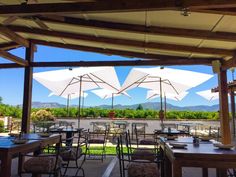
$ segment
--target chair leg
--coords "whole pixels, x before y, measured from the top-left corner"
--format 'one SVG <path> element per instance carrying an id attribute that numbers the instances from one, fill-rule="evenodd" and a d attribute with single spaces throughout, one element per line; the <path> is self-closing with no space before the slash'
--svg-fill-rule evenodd
<path id="1" fill-rule="evenodd" d="M 69 166 L 70 161 L 68 161 L 66 165 L 65 170 L 63 176 L 65 176 L 68 168 Z"/>

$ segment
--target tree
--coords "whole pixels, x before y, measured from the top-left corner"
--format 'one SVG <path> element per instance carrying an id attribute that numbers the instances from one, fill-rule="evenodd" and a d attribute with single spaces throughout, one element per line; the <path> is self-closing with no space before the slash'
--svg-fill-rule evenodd
<path id="1" fill-rule="evenodd" d="M 0 104 L 2 104 L 2 100 L 3 100 L 1 96 L 0 97 Z"/>
<path id="2" fill-rule="evenodd" d="M 143 110 L 143 107 L 140 103 L 136 109 L 137 110 Z"/>

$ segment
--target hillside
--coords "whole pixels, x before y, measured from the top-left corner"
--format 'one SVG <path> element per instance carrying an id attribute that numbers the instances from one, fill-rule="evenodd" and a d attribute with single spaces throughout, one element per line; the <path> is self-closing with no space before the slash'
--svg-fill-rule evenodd
<path id="1" fill-rule="evenodd" d="M 176 106 L 171 104 L 167 104 L 167 110 L 177 110 L 181 111 L 185 110 L 194 111 L 218 111 L 219 109 L 219 105 L 217 104 L 218 105 L 209 106 L 205 105 L 189 106 L 184 107 Z M 41 102 L 33 102 L 32 105 L 33 108 L 62 108 L 67 106 L 65 105 L 54 102 L 45 102 L 47 103 Z M 160 108 L 160 103 L 158 102 L 148 102 L 144 103 L 141 103 L 144 109 L 150 109 L 159 110 Z M 118 104 L 119 105 L 114 105 L 114 108 L 117 109 L 135 109 L 137 108 L 139 104 L 128 105 L 124 105 Z M 95 107 L 98 107 L 106 109 L 110 109 L 111 107 L 111 105 L 100 105 Z M 76 105 L 72 105 L 72 107 L 76 107 Z"/>

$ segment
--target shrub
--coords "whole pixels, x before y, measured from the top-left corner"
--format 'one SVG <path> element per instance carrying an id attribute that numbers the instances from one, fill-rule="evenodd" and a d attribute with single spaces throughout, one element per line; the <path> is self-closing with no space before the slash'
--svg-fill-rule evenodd
<path id="1" fill-rule="evenodd" d="M 45 110 L 41 109 L 43 110 L 39 110 L 35 112 L 34 111 L 31 115 L 31 118 L 33 122 L 46 121 L 54 121 L 55 119 L 55 118 L 50 111 Z"/>
<path id="2" fill-rule="evenodd" d="M 4 121 L 2 120 L 0 120 L 0 132 L 4 132 Z"/>

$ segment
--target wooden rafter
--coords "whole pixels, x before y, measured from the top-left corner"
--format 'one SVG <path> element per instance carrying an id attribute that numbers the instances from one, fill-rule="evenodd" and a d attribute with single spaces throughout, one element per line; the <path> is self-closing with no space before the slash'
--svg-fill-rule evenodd
<path id="1" fill-rule="evenodd" d="M 219 58 L 207 58 L 207 63 L 205 59 L 203 58 L 198 58 L 178 57 L 165 55 L 151 54 L 140 53 L 138 52 L 125 51 L 110 49 L 105 49 L 94 47 L 90 47 L 78 45 L 70 44 L 66 44 L 55 42 L 48 42 L 40 40 L 36 40 L 32 39 L 31 40 L 33 43 L 43 45 L 70 49 L 83 51 L 88 52 L 94 52 L 109 55 L 117 55 L 127 57 L 137 58 L 148 59 L 158 60 L 158 59 L 167 61 L 171 60 L 176 62 L 176 64 L 185 64 L 181 62 L 186 61 L 188 64 L 190 60 L 192 63 L 193 64 L 201 64 L 210 65 L 213 60 L 219 60 Z M 182 61 L 179 63 L 178 60 Z"/>
<path id="2" fill-rule="evenodd" d="M 4 35 L 5 36 L 14 42 L 15 42 L 23 46 L 28 47 L 29 47 L 29 41 L 26 39 L 22 37 L 13 31 L 2 25 L 0 25 L 0 34 Z"/>
<path id="3" fill-rule="evenodd" d="M 68 61 L 60 62 L 33 62 L 32 65 L 34 67 L 69 67 L 88 66 L 136 66 L 155 65 L 192 65 L 193 63 L 201 65 L 202 64 L 207 65 L 205 64 L 209 65 L 212 60 L 208 59 L 203 59 L 199 60 L 191 59 L 185 60 L 187 59 L 180 59 L 176 60 L 172 59 L 164 60 L 160 60 L 156 59 L 158 60 L 134 60 L 110 61 L 80 61 L 66 62 Z"/>
<path id="4" fill-rule="evenodd" d="M 73 33 L 54 31 L 45 30 L 37 28 L 29 28 L 18 26 L 9 26 L 9 28 L 17 32 L 22 32 L 26 33 L 37 34 L 55 37 L 62 38 L 84 41 L 103 43 L 114 45 L 130 46 L 134 47 L 138 47 L 150 49 L 162 50 L 166 50 L 182 52 L 198 53 L 205 54 L 215 55 L 219 55 L 223 57 L 228 56 L 232 56 L 234 53 L 234 51 L 222 49 L 206 48 L 202 47 L 200 48 L 191 46 L 177 45 L 160 43 L 154 42 L 150 42 L 146 43 L 141 41 L 124 39 L 120 39 L 104 37 L 97 37 L 89 35 L 85 35 Z"/>
<path id="5" fill-rule="evenodd" d="M 85 2 L 69 3 L 65 3 L 33 4 L 11 5 L 6 5 L 0 6 L 0 14 L 5 15 L 14 16 L 12 15 L 18 16 L 27 15 L 46 14 L 69 13 L 93 13 L 116 12 L 137 11 L 152 10 L 175 9 L 180 9 L 186 7 L 192 9 L 200 9 L 217 8 L 221 8 L 236 7 L 236 1 L 234 0 L 192 0 L 170 0 L 166 1 L 160 0 L 147 0 L 143 1 L 137 0 L 105 0 L 103 1 Z"/>
<path id="6" fill-rule="evenodd" d="M 9 60 L 23 66 L 28 66 L 28 62 L 25 60 L 10 53 L 0 49 L 0 56 Z"/>
<path id="7" fill-rule="evenodd" d="M 11 43 L 6 43 L 0 44 L 0 49 L 3 50 L 9 50 L 20 47 L 21 45 L 18 44 L 14 42 L 9 42 Z"/>
<path id="8" fill-rule="evenodd" d="M 236 67 L 236 53 L 234 53 L 233 57 L 230 59 L 226 61 L 224 60 L 221 61 L 222 67 L 224 70 L 227 69 L 234 67 Z"/>
<path id="9" fill-rule="evenodd" d="M 155 35 L 172 36 L 177 37 L 194 38 L 198 39 L 226 41 L 232 42 L 236 42 L 236 35 L 235 33 L 225 32 L 213 32 L 205 30 L 182 29 L 178 28 L 174 28 L 157 26 L 153 26 L 147 27 L 143 25 L 128 24 L 120 23 L 109 22 L 94 20 L 87 20 L 75 18 L 68 17 L 64 17 L 64 21 L 61 20 L 51 19 L 43 17 L 37 17 L 40 19 L 45 22 L 62 24 L 67 25 L 73 25 L 96 29 L 109 30 L 119 31 L 133 33 L 146 34 Z"/>
<path id="10" fill-rule="evenodd" d="M 24 67 L 24 66 L 16 64 L 17 63 L 1 63 L 0 65 L 0 69 L 5 69 L 16 68 L 20 68 Z"/>

